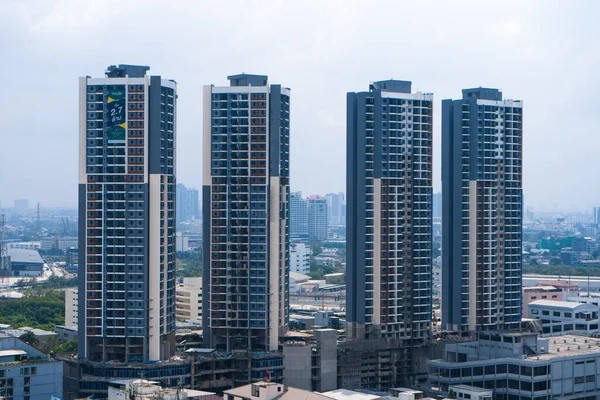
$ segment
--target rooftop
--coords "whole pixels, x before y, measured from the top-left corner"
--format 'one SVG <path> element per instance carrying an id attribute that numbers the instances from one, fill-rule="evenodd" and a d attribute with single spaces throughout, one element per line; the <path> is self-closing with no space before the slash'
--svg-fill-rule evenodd
<path id="1" fill-rule="evenodd" d="M 44 262 L 37 250 L 13 248 L 8 248 L 8 254 L 10 255 L 12 263 L 36 263 L 43 264 Z"/>
<path id="2" fill-rule="evenodd" d="M 8 350 L 0 350 L 0 357 L 4 357 L 17 356 L 27 355 L 27 352 L 23 350 L 15 349 L 10 349 Z"/>
<path id="3" fill-rule="evenodd" d="M 321 394 L 291 387 L 285 387 L 283 392 L 277 392 L 276 396 L 272 397 L 268 397 L 260 396 L 262 397 L 252 396 L 252 386 L 257 385 L 262 388 L 266 388 L 270 386 L 278 386 L 283 387 L 283 385 L 277 383 L 260 381 L 255 383 L 243 386 L 224 391 L 225 394 L 249 399 L 253 399 L 282 400 L 330 400 L 331 397 Z"/>
<path id="4" fill-rule="evenodd" d="M 226 78 L 230 81 L 230 86 L 266 86 L 268 81 L 268 75 L 260 75 L 241 73 L 243 74 L 231 75 Z"/>
<path id="5" fill-rule="evenodd" d="M 327 396 L 327 398 L 339 400 L 376 400 L 380 399 L 380 396 L 358 392 L 350 390 L 344 389 L 339 389 L 321 393 L 325 396 Z"/>
<path id="6" fill-rule="evenodd" d="M 539 355 L 539 359 L 551 359 L 561 357 L 575 356 L 579 355 L 600 356 L 600 340 L 591 338 L 583 335 L 563 335 L 547 338 L 549 343 L 548 348 L 548 353 Z M 535 358 L 535 356 L 529 358 Z"/>
<path id="7" fill-rule="evenodd" d="M 552 307 L 561 308 L 566 309 L 573 310 L 581 306 L 588 306 L 588 303 L 574 302 L 565 301 L 549 300 L 544 299 L 540 300 L 536 300 L 528 304 L 532 305 Z"/>
<path id="8" fill-rule="evenodd" d="M 561 289 L 557 288 L 554 286 L 532 286 L 530 287 L 524 287 L 523 290 L 526 291 L 532 291 L 536 290 L 545 291 L 561 291 Z"/>

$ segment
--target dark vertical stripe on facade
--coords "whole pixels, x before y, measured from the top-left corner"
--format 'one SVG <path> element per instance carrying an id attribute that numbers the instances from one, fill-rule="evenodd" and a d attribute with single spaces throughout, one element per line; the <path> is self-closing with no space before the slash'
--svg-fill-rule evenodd
<path id="1" fill-rule="evenodd" d="M 150 276 L 149 265 L 149 243 L 150 221 L 150 195 L 149 191 L 150 187 L 149 183 L 145 183 L 143 197 L 144 195 L 144 226 L 143 243 L 144 241 L 143 268 L 144 276 L 148 277 Z M 143 312 L 146 317 L 144 323 L 144 358 L 148 358 L 149 350 L 149 279 L 146 279 L 143 284 L 144 292 L 144 308 Z"/>
<path id="2" fill-rule="evenodd" d="M 365 187 L 366 181 L 365 162 L 366 156 L 364 151 L 365 143 L 364 133 L 366 126 L 365 110 L 367 97 L 365 93 L 347 93 L 347 233 L 347 290 L 346 303 L 348 321 L 361 324 L 365 324 L 365 228 L 364 224 L 366 211 L 365 206 Z"/>
<path id="3" fill-rule="evenodd" d="M 281 153 L 280 138 L 281 134 L 280 129 L 282 129 L 281 122 L 282 118 L 281 105 L 281 85 L 270 85 L 269 104 L 269 130 L 268 134 L 269 150 L 269 176 L 280 176 L 280 163 Z"/>
<path id="4" fill-rule="evenodd" d="M 150 76 L 150 83 L 148 101 L 149 104 L 148 119 L 148 174 L 161 174 L 161 76 Z"/>
<path id="5" fill-rule="evenodd" d="M 383 121 L 382 114 L 382 100 L 381 89 L 374 89 L 372 93 L 374 100 L 374 114 L 373 118 L 374 128 L 374 156 L 373 177 L 376 179 L 382 177 L 382 125 Z M 365 113 L 366 111 L 366 105 L 365 107 Z"/>
<path id="6" fill-rule="evenodd" d="M 78 193 L 78 219 L 79 223 L 78 238 L 78 323 L 78 358 L 82 359 L 86 357 L 85 347 L 86 341 L 86 329 L 85 325 L 86 319 L 86 284 L 85 284 L 87 273 L 87 244 L 86 239 L 87 233 L 86 212 L 87 208 L 86 193 L 86 184 L 79 184 Z"/>
<path id="7" fill-rule="evenodd" d="M 210 242 L 211 232 L 211 186 L 204 185 L 202 189 L 202 271 L 202 324 L 204 331 L 203 340 L 204 346 L 211 347 L 211 337 L 212 333 L 209 328 L 210 306 L 210 278 L 211 266 L 210 262 L 211 254 Z"/>

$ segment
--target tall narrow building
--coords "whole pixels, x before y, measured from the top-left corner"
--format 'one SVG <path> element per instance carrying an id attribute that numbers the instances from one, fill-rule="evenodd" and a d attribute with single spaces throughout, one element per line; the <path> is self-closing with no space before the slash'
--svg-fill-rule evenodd
<path id="1" fill-rule="evenodd" d="M 405 339 L 411 344 L 423 343 L 430 335 L 432 308 L 432 109 L 433 94 L 411 93 L 411 81 L 388 80 L 372 83 L 368 92 L 348 93 L 347 100 L 347 315 L 348 337 L 356 339 L 379 337 Z"/>
<path id="2" fill-rule="evenodd" d="M 243 74 L 229 77 L 230 87 L 204 86 L 203 239 L 203 264 L 205 268 L 203 283 L 204 308 L 203 317 L 204 337 L 208 346 L 225 351 L 240 349 L 255 351 L 277 350 L 279 337 L 287 326 L 289 311 L 288 287 L 289 283 L 289 123 L 290 89 L 268 83 L 267 76 Z"/>
<path id="3" fill-rule="evenodd" d="M 294 239 L 304 239 L 308 238 L 308 200 L 302 197 L 302 192 L 292 192 L 290 196 L 290 236 Z"/>
<path id="4" fill-rule="evenodd" d="M 177 184 L 176 191 L 176 216 L 177 223 L 200 219 L 199 210 L 199 193 L 197 189 L 189 188 L 182 184 Z"/>
<path id="5" fill-rule="evenodd" d="M 128 65 L 109 66 L 104 78 L 83 77 L 79 78 L 79 144 L 79 318 L 79 359 L 95 362 L 147 362 L 167 360 L 174 354 L 175 336 L 175 188 L 176 82 L 147 74 L 149 67 Z"/>
<path id="6" fill-rule="evenodd" d="M 343 191 L 338 193 L 329 193 L 325 196 L 327 200 L 328 208 L 328 218 L 330 226 L 339 225 L 345 225 L 344 207 L 345 203 L 345 197 Z"/>
<path id="7" fill-rule="evenodd" d="M 327 199 L 324 196 L 312 195 L 308 199 L 308 238 L 311 240 L 322 242 L 326 240 L 328 236 L 328 226 L 329 224 Z"/>
<path id="8" fill-rule="evenodd" d="M 522 311 L 521 301 L 522 201 L 522 101 L 504 100 L 499 89 L 480 88 L 465 89 L 461 100 L 443 100 L 442 105 L 442 190 L 443 202 L 442 225 L 442 329 L 454 330 L 466 335 L 480 330 L 519 329 Z"/>

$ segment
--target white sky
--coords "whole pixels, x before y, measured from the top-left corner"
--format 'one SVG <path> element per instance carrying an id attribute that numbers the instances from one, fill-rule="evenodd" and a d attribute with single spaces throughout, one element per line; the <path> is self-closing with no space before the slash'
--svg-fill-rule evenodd
<path id="1" fill-rule="evenodd" d="M 14 199 L 26 198 L 43 206 L 73 206 L 77 205 L 78 137 L 77 77 L 87 75 L 101 78 L 107 65 L 121 63 L 150 65 L 151 72 L 179 82 L 178 137 L 178 181 L 192 187 L 201 187 L 202 84 L 227 85 L 226 75 L 244 72 L 269 75 L 271 81 L 291 88 L 291 146 L 292 190 L 302 190 L 306 195 L 345 191 L 345 92 L 367 90 L 369 82 L 391 78 L 413 81 L 413 89 L 434 93 L 435 191 L 440 189 L 440 115 L 442 98 L 460 98 L 462 88 L 482 86 L 500 88 L 505 97 L 524 100 L 524 186 L 526 207 L 538 210 L 586 210 L 600 204 L 600 185 L 598 179 L 600 152 L 598 91 L 600 67 L 600 3 L 592 1 L 302 1 L 0 0 L 0 75 L 3 79 L 0 95 L 0 200 L 3 206 L 12 206 Z"/>

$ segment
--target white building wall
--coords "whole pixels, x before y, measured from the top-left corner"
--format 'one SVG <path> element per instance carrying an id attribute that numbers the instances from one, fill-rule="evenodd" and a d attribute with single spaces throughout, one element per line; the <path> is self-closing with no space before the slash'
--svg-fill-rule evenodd
<path id="1" fill-rule="evenodd" d="M 187 277 L 183 279 L 183 283 L 178 285 L 176 292 L 176 320 L 182 322 L 192 320 L 202 321 L 202 277 Z"/>
<path id="2" fill-rule="evenodd" d="M 303 243 L 293 243 L 290 247 L 290 271 L 305 274 L 307 274 L 310 268 L 310 248 Z"/>
<path id="3" fill-rule="evenodd" d="M 73 288 L 71 289 L 65 289 L 65 326 L 78 326 L 78 289 Z"/>

